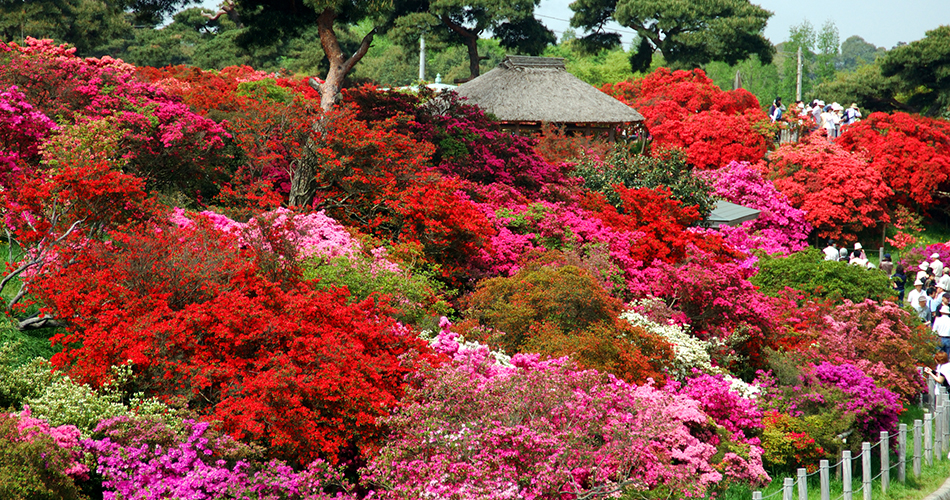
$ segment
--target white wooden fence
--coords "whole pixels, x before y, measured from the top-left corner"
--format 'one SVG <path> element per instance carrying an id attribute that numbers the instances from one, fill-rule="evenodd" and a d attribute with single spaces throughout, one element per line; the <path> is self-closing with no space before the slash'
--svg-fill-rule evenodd
<path id="1" fill-rule="evenodd" d="M 830 473 L 832 469 L 837 469 L 842 482 L 842 490 L 835 500 L 853 500 L 855 494 L 862 495 L 863 500 L 872 500 L 873 482 L 879 481 L 881 494 L 886 494 L 889 487 L 892 473 L 896 473 L 896 479 L 901 482 L 906 481 L 907 463 L 910 459 L 913 477 L 920 477 L 922 462 L 931 467 L 935 459 L 944 460 L 950 450 L 950 401 L 945 390 L 938 386 L 935 388 L 933 412 L 925 412 L 923 420 L 915 420 L 912 429 L 911 453 L 908 457 L 908 424 L 900 424 L 899 428 L 895 463 L 891 464 L 890 434 L 882 430 L 878 443 L 862 442 L 862 451 L 853 458 L 850 450 L 843 450 L 841 459 L 833 465 L 827 460 L 821 460 L 818 469 L 809 475 L 806 468 L 798 468 L 796 478 L 783 478 L 783 488 L 763 498 L 761 490 L 752 493 L 753 500 L 765 500 L 782 494 L 782 500 L 794 500 L 797 488 L 797 500 L 808 500 L 808 478 L 819 474 L 821 500 L 831 500 Z M 856 491 L 852 491 L 852 465 L 861 459 L 861 487 Z M 880 453 L 880 471 L 872 477 L 872 453 Z"/>

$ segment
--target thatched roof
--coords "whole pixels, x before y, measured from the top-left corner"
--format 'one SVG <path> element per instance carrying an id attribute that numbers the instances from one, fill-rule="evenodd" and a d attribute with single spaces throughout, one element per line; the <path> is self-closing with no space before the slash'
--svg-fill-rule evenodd
<path id="1" fill-rule="evenodd" d="M 567 72 L 562 58 L 549 58 L 522 56 L 507 56 L 496 68 L 456 88 L 455 92 L 460 96 L 467 98 L 468 103 L 475 104 L 504 122 L 540 122 L 563 123 L 614 124 L 644 121 L 643 116 L 633 109 Z"/>

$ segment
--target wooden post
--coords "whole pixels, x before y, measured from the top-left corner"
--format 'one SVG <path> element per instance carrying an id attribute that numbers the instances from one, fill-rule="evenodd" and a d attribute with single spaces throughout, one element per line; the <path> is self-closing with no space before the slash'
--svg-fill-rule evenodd
<path id="1" fill-rule="evenodd" d="M 899 424 L 898 449 L 898 479 L 901 483 L 905 483 L 906 479 L 907 432 L 907 424 Z"/>
<path id="2" fill-rule="evenodd" d="M 852 500 L 852 458 L 850 450 L 844 450 L 842 453 L 842 471 L 843 493 L 843 500 Z"/>
<path id="3" fill-rule="evenodd" d="M 933 420 L 934 430 L 933 450 L 935 456 L 935 460 L 940 461 L 943 454 L 942 437 L 943 433 L 942 426 L 942 422 L 944 410 L 942 399 L 938 397 L 935 399 Z"/>
<path id="4" fill-rule="evenodd" d="M 807 483 L 807 469 L 803 468 L 798 468 L 797 471 L 798 495 L 798 500 L 808 500 Z"/>
<path id="5" fill-rule="evenodd" d="M 868 442 L 862 442 L 862 492 L 863 500 L 871 500 L 871 483 L 872 479 L 871 468 L 871 444 Z"/>
<path id="6" fill-rule="evenodd" d="M 880 431 L 881 475 L 881 485 L 882 495 L 886 496 L 889 485 L 890 474 L 889 453 L 889 435 L 887 431 Z"/>
<path id="7" fill-rule="evenodd" d="M 933 466 L 933 414 L 927 411 L 924 415 L 924 457 L 928 466 Z"/>
<path id="8" fill-rule="evenodd" d="M 913 470 L 915 478 L 919 478 L 921 474 L 921 447 L 923 421 L 919 419 L 914 420 L 913 435 Z"/>
<path id="9" fill-rule="evenodd" d="M 950 452 L 950 395 L 947 394 L 947 391 L 941 388 L 940 398 L 943 404 L 944 411 L 942 419 L 942 452 Z"/>
<path id="10" fill-rule="evenodd" d="M 793 492 L 794 484 L 795 480 L 791 478 L 786 477 L 783 481 L 783 500 L 794 500 L 793 496 Z"/>
<path id="11" fill-rule="evenodd" d="M 820 479 L 820 500 L 830 500 L 830 481 L 829 460 L 820 460 L 820 467 L 819 471 Z"/>

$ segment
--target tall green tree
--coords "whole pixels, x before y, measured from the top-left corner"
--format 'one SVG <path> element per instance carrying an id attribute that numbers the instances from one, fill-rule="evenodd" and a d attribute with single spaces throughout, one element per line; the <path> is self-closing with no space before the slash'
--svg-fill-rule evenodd
<path id="1" fill-rule="evenodd" d="M 878 47 L 868 42 L 859 36 L 851 36 L 842 42 L 841 47 L 840 54 L 836 62 L 835 66 L 838 71 L 852 71 L 862 66 L 874 63 L 885 51 L 883 47 Z"/>
<path id="2" fill-rule="evenodd" d="M 27 37 L 40 38 L 50 38 L 62 43 L 68 43 L 74 45 L 80 55 L 86 56 L 97 55 L 94 50 L 112 39 L 127 36 L 132 32 L 131 18 L 125 14 L 123 2 L 106 2 L 94 0 L 42 0 L 20 1 L 2 0 L 0 4 L 0 37 L 6 41 L 16 40 L 21 41 Z"/>
<path id="3" fill-rule="evenodd" d="M 405 10 L 400 0 L 236 0 L 234 6 L 241 23 L 247 28 L 238 41 L 244 45 L 250 47 L 275 44 L 281 40 L 295 37 L 308 28 L 316 26 L 322 48 L 329 65 L 324 82 L 319 85 L 322 109 L 329 110 L 334 106 L 344 79 L 367 52 L 376 34 L 390 28 L 398 12 Z M 345 30 L 364 20 L 371 22 L 374 28 L 364 35 L 357 45 L 349 50 L 341 44 L 340 30 Z"/>
<path id="4" fill-rule="evenodd" d="M 534 17 L 533 13 L 540 0 L 418 0 L 402 4 L 408 9 L 398 20 L 392 36 L 406 48 L 418 44 L 419 36 L 424 36 L 428 46 L 438 49 L 451 45 L 463 45 L 468 51 L 470 79 L 480 75 L 480 62 L 487 58 L 479 53 L 478 40 L 489 31 L 505 48 L 532 55 L 540 54 L 548 45 L 556 41 L 554 34 Z"/>
<path id="5" fill-rule="evenodd" d="M 907 95 L 906 104 L 923 114 L 933 116 L 950 116 L 950 26 L 942 26 L 926 33 L 923 39 L 889 50 L 880 60 L 881 74 L 886 77 L 897 77 Z"/>
<path id="6" fill-rule="evenodd" d="M 734 64 L 756 54 L 763 63 L 771 63 L 775 48 L 763 35 L 766 23 L 772 13 L 746 0 L 576 0 L 570 5 L 574 13 L 571 26 L 582 28 L 590 32 L 580 40 L 590 48 L 616 46 L 620 40 L 619 33 L 607 31 L 606 24 L 611 20 L 636 31 L 640 38 L 638 49 L 631 54 L 631 70 L 640 72 L 649 67 L 654 52 L 660 52 L 668 64 L 675 68 L 687 68 L 700 67 L 712 61 Z"/>

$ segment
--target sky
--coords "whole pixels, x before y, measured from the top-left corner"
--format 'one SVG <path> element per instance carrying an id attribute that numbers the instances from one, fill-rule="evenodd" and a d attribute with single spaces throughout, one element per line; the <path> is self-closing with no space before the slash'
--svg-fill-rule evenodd
<path id="1" fill-rule="evenodd" d="M 877 46 L 891 49 L 899 42 L 910 42 L 924 38 L 925 32 L 941 25 L 950 24 L 950 0 L 753 0 L 754 3 L 774 13 L 767 24 L 765 35 L 772 43 L 777 44 L 786 40 L 791 26 L 799 25 L 806 19 L 818 30 L 826 21 L 832 21 L 838 28 L 841 42 L 854 34 Z M 573 0 L 542 0 L 535 16 L 559 36 L 569 27 L 569 20 L 572 15 L 569 5 Z M 624 37 L 625 48 L 629 48 L 633 32 L 627 28 L 618 27 Z M 221 0 L 202 0 L 201 6 L 214 9 Z"/>
<path id="2" fill-rule="evenodd" d="M 838 28 L 841 42 L 854 34 L 877 46 L 891 49 L 899 42 L 910 42 L 924 38 L 925 32 L 939 26 L 950 24 L 950 0 L 753 0 L 752 2 L 774 13 L 768 22 L 764 35 L 774 44 L 787 40 L 790 27 L 800 24 L 807 19 L 817 30 L 828 21 L 832 21 Z M 542 0 L 535 15 L 559 36 L 568 28 L 572 12 L 569 7 L 572 0 Z M 631 40 L 631 35 L 623 32 L 625 44 Z"/>

